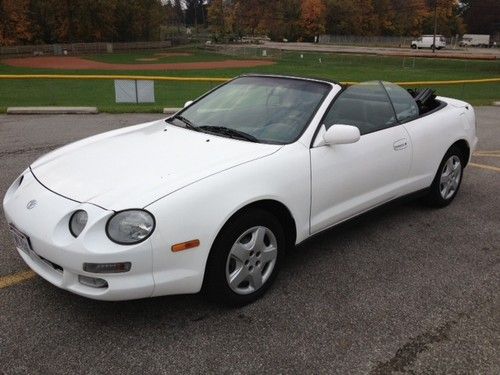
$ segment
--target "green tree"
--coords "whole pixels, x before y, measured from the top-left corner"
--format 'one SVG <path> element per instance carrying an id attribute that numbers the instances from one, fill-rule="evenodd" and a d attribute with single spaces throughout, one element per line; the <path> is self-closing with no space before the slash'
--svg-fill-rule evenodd
<path id="1" fill-rule="evenodd" d="M 328 0 L 327 5 L 326 19 L 327 19 L 326 27 L 329 34 L 352 35 L 373 35 L 376 28 L 376 18 L 371 0 Z"/>

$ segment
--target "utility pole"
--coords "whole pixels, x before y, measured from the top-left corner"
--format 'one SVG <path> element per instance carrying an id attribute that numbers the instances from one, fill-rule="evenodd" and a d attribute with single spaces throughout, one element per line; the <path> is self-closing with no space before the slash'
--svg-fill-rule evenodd
<path id="1" fill-rule="evenodd" d="M 434 30 L 433 39 L 432 52 L 435 53 L 436 47 L 436 42 L 437 24 L 437 6 L 438 0 L 435 0 L 434 7 Z"/>

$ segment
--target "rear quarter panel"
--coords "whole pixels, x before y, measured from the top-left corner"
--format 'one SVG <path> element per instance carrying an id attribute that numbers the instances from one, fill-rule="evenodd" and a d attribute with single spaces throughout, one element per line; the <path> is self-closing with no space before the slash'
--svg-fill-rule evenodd
<path id="1" fill-rule="evenodd" d="M 460 140 L 464 140 L 468 143 L 471 155 L 477 143 L 475 131 L 475 116 L 473 108 L 470 104 L 458 100 L 441 97 L 437 98 L 447 104 L 444 108 L 404 124 L 410 136 L 410 140 L 412 144 L 413 152 L 412 160 L 409 177 L 408 192 L 426 188 L 430 186 L 439 166 L 440 162 L 451 145 Z"/>

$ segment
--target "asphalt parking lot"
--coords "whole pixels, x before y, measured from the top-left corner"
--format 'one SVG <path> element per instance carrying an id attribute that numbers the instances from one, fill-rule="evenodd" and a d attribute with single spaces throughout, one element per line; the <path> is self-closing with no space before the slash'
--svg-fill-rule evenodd
<path id="1" fill-rule="evenodd" d="M 460 193 L 451 206 L 440 210 L 429 209 L 412 200 L 391 204 L 318 236 L 289 253 L 281 274 L 273 288 L 260 301 L 239 309 L 222 308 L 208 303 L 200 296 L 177 296 L 116 303 L 92 301 L 58 289 L 39 277 L 31 275 L 15 250 L 2 212 L 0 216 L 0 373 L 13 374 L 33 373 L 48 374 L 79 373 L 304 373 L 376 374 L 397 373 L 467 373 L 500 374 L 500 292 L 500 107 L 479 107 L 477 111 L 478 121 L 479 151 L 466 171 Z M 100 115 L 19 116 L 0 115 L 0 194 L 2 198 L 11 182 L 38 156 L 66 143 L 100 132 L 161 117 L 157 115 Z"/>

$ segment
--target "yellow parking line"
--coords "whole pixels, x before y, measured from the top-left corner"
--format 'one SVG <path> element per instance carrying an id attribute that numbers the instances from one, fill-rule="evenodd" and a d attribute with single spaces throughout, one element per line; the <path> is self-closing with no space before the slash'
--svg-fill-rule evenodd
<path id="1" fill-rule="evenodd" d="M 488 165 L 479 164 L 475 163 L 469 163 L 468 165 L 475 167 L 484 169 L 491 170 L 498 172 L 500 172 L 500 168 Z"/>
<path id="2" fill-rule="evenodd" d="M 23 282 L 28 280 L 32 278 L 36 275 L 34 271 L 29 270 L 9 275 L 0 277 L 0 289 L 6 288 Z"/>

